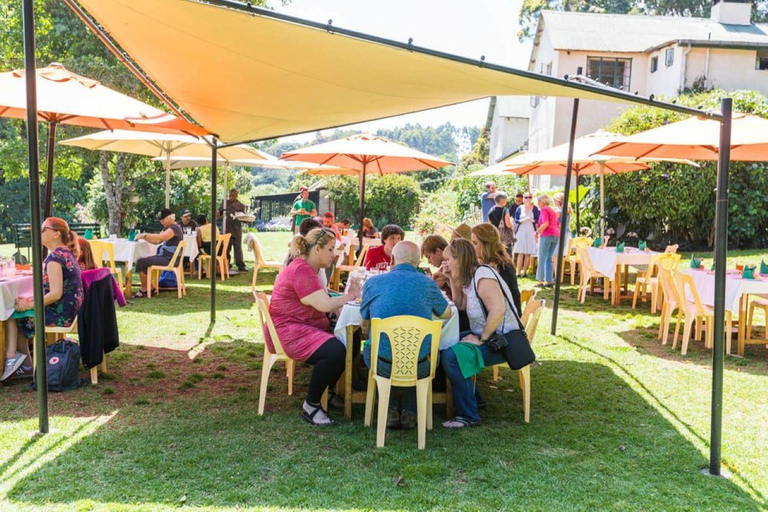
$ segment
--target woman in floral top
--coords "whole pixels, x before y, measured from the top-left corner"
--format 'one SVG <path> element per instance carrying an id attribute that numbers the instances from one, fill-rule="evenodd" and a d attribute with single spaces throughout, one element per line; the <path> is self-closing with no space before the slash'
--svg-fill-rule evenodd
<path id="1" fill-rule="evenodd" d="M 77 243 L 77 236 L 63 219 L 52 217 L 45 220 L 42 226 L 41 239 L 43 245 L 48 249 L 49 253 L 44 263 L 43 276 L 45 314 L 46 326 L 65 327 L 70 326 L 74 321 L 82 304 L 84 295 L 80 271 L 74 248 Z M 14 315 L 6 323 L 6 349 L 4 371 L 1 380 L 5 380 L 12 375 L 23 376 L 31 375 L 31 363 L 28 340 L 34 335 L 35 328 L 33 319 L 19 314 L 34 308 L 34 297 L 19 297 L 16 302 Z M 22 343 L 18 343 L 19 333 L 24 339 Z"/>

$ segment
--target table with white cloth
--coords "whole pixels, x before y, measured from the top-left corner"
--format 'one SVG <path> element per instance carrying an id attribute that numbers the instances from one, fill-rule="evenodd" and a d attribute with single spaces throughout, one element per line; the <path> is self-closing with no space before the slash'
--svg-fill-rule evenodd
<path id="1" fill-rule="evenodd" d="M 365 403 L 365 392 L 352 392 L 353 345 L 352 340 L 356 329 L 360 326 L 362 319 L 360 315 L 360 305 L 355 303 L 347 303 L 342 308 L 333 333 L 346 347 L 345 375 L 344 384 L 344 418 L 351 419 L 352 403 Z M 459 320 L 458 310 L 455 305 L 451 304 L 451 316 L 447 319 L 442 319 L 442 324 L 439 346 L 439 350 L 444 350 L 458 343 L 460 339 Z"/>
<path id="2" fill-rule="evenodd" d="M 606 276 L 614 276 L 612 280 L 612 304 L 619 305 L 621 297 L 622 283 L 624 292 L 627 292 L 628 284 L 628 270 L 630 266 L 637 267 L 643 267 L 649 265 L 653 256 L 658 253 L 647 250 L 642 250 L 635 248 L 626 248 L 624 252 L 616 252 L 616 247 L 599 248 L 589 247 L 587 250 L 594 269 Z"/>
<path id="3" fill-rule="evenodd" d="M 768 276 L 756 275 L 756 279 L 743 279 L 739 270 L 728 270 L 726 274 L 725 309 L 732 311 L 734 315 L 734 319 L 738 318 L 738 355 L 743 356 L 745 344 L 765 344 L 765 339 L 752 339 L 746 328 L 747 309 L 749 295 L 768 295 Z M 715 306 L 715 276 L 713 271 L 702 269 L 687 269 L 683 272 L 692 277 L 697 291 L 702 304 L 713 307 Z M 686 299 L 691 302 L 695 301 L 688 289 Z"/>
<path id="4" fill-rule="evenodd" d="M 121 262 L 125 264 L 126 268 L 126 279 L 125 292 L 128 297 L 132 292 L 132 271 L 135 264 L 139 259 L 150 256 L 154 256 L 157 252 L 158 245 L 149 243 L 145 240 L 132 241 L 122 238 L 115 239 L 101 239 L 100 241 L 108 243 L 113 246 L 113 250 L 115 262 Z M 184 239 L 187 243 L 184 254 L 191 262 L 198 256 L 199 252 L 197 245 L 196 234 L 185 234 Z M 105 251 L 104 256 L 106 262 L 109 256 Z"/>
<path id="5" fill-rule="evenodd" d="M 341 240 L 344 246 L 344 259 L 347 259 L 347 265 L 355 265 L 354 257 L 355 251 L 351 251 L 351 247 L 359 247 L 359 239 L 355 236 L 342 236 Z M 380 238 L 367 238 L 363 237 L 363 246 L 378 246 L 383 244 Z"/>
<path id="6" fill-rule="evenodd" d="M 0 354 L 5 358 L 5 323 L 15 311 L 15 302 L 18 297 L 28 297 L 33 296 L 33 276 L 26 272 L 24 275 L 18 274 L 16 276 L 0 277 Z"/>

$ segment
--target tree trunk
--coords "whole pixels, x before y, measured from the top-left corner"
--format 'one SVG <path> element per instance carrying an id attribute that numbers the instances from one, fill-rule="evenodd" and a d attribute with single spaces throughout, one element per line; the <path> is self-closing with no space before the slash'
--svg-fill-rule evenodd
<path id="1" fill-rule="evenodd" d="M 115 166 L 114 179 L 110 171 L 109 166 L 110 162 L 109 153 L 102 152 L 99 159 L 99 167 L 104 185 L 106 201 L 109 215 L 108 229 L 109 235 L 113 234 L 120 235 L 123 210 L 123 190 L 125 178 L 125 173 L 129 163 L 128 155 L 122 154 L 117 155 Z"/>

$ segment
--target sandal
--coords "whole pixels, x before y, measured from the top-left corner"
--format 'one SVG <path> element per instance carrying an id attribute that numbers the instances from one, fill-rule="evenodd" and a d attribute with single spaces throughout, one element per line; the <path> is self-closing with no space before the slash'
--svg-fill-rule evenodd
<path id="1" fill-rule="evenodd" d="M 140 298 L 145 298 L 148 296 L 146 292 L 139 290 L 133 294 L 133 298 L 135 299 Z"/>
<path id="2" fill-rule="evenodd" d="M 460 429 L 468 427 L 473 427 L 478 425 L 479 421 L 472 422 L 462 417 L 458 416 L 441 424 L 442 426 L 449 429 Z"/>
<path id="3" fill-rule="evenodd" d="M 315 417 L 319 411 L 323 411 L 321 407 L 313 407 L 312 412 L 307 412 L 302 405 L 301 417 L 310 424 L 314 426 L 333 426 L 337 423 L 335 421 L 326 416 L 326 421 L 315 421 Z"/>

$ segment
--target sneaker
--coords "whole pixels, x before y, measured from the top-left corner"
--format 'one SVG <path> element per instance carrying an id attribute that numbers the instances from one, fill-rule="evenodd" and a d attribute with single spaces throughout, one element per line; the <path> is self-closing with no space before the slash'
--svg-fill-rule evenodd
<path id="1" fill-rule="evenodd" d="M 404 430 L 411 430 L 415 428 L 417 424 L 417 419 L 416 415 L 411 413 L 407 410 L 403 409 L 400 414 L 400 428 Z"/>
<path id="2" fill-rule="evenodd" d="M 401 428 L 400 414 L 397 408 L 392 408 L 388 410 L 387 421 L 387 429 L 397 429 Z"/>
<path id="3" fill-rule="evenodd" d="M 32 366 L 28 366 L 22 365 L 16 371 L 8 380 L 15 380 L 25 378 L 33 378 L 33 370 Z"/>
<path id="4" fill-rule="evenodd" d="M 2 377 L 0 377 L 0 381 L 3 381 L 7 379 L 17 371 L 21 366 L 27 356 L 23 354 L 17 352 L 15 356 L 11 358 L 7 358 L 5 361 L 5 365 L 4 370 Z"/>

